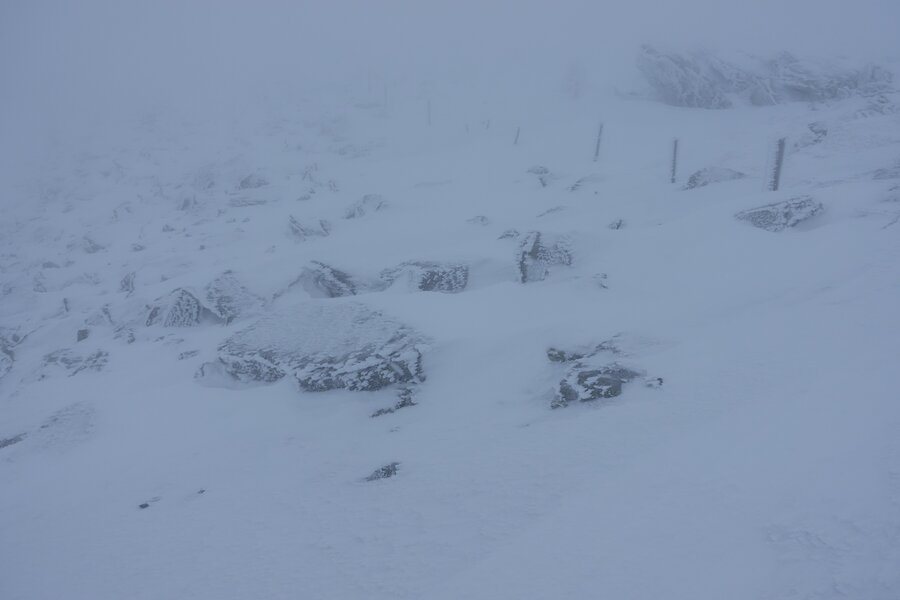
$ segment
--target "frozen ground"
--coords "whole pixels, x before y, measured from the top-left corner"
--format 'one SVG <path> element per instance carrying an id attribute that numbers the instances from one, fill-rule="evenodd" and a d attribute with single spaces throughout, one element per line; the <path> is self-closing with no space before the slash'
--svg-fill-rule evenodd
<path id="1" fill-rule="evenodd" d="M 191 120 L 161 111 L 58 151 L 26 185 L 6 190 L 0 240 L 0 595 L 8 600 L 209 598 L 361 598 L 897 599 L 900 590 L 900 115 L 862 98 L 715 111 L 672 107 L 611 94 L 601 104 L 541 94 L 480 95 L 471 87 L 424 88 L 390 81 L 387 107 L 380 84 L 263 101 L 236 120 Z M 294 374 L 305 359 L 397 373 L 397 362 L 382 351 L 397 330 L 414 337 L 425 380 L 400 377 L 370 391 L 302 391 Z M 587 364 L 624 366 L 638 374 L 614 396 L 552 409 L 560 380 Z M 237 332 L 260 346 L 241 349 L 284 367 L 283 377 L 253 382 L 196 376 Z M 765 191 L 775 138 L 790 140 L 781 191 Z M 730 169 L 746 176 L 685 190 L 687 176 L 703 168 Z M 668 182 L 671 138 L 681 139 L 677 183 Z M 269 335 L 296 354 L 272 358 L 260 338 Z M 550 348 L 589 357 L 561 362 L 548 360 Z M 598 116 L 605 122 L 599 160 L 593 161 Z M 760 218 L 737 218 L 745 211 L 780 203 Z M 357 345 L 366 352 L 341 363 Z"/>

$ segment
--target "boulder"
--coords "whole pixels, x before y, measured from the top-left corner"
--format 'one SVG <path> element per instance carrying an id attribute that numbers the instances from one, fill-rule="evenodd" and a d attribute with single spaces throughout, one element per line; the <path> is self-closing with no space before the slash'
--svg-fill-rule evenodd
<path id="1" fill-rule="evenodd" d="M 740 212 L 735 215 L 737 219 L 747 222 L 756 227 L 773 232 L 777 232 L 794 227 L 803 222 L 808 220 L 824 211 L 824 205 L 809 196 L 802 196 L 796 198 L 759 207 Z"/>
<path id="2" fill-rule="evenodd" d="M 217 373 L 226 375 L 232 382 L 249 383 L 272 383 L 291 373 L 303 391 L 345 389 L 360 391 L 376 390 L 395 384 L 416 383 L 424 380 L 422 357 L 426 340 L 416 331 L 358 303 L 335 303 L 307 302 L 268 315 L 227 339 L 218 349 L 218 360 L 201 367 L 197 377 L 211 377 Z"/>
<path id="3" fill-rule="evenodd" d="M 406 283 L 410 291 L 433 291 L 449 293 L 455 293 L 463 291 L 467 285 L 469 270 L 467 265 L 456 263 L 444 263 L 421 261 L 410 261 L 389 269 L 383 270 L 379 277 L 389 285 L 394 285 L 398 280 Z"/>
<path id="4" fill-rule="evenodd" d="M 708 167 L 692 173 L 683 189 L 688 190 L 706 186 L 713 183 L 717 183 L 742 179 L 747 176 L 743 173 L 729 168 L 717 167 Z"/>
<path id="5" fill-rule="evenodd" d="M 516 260 L 520 283 L 544 280 L 549 273 L 548 266 L 559 265 L 564 265 L 568 266 L 572 264 L 572 255 L 568 238 L 560 237 L 554 240 L 548 240 L 539 231 L 533 231 L 528 233 L 520 243 L 518 248 Z"/>

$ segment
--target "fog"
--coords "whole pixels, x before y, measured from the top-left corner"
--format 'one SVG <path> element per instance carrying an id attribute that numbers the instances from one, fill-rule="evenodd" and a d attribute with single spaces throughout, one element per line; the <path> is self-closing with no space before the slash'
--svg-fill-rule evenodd
<path id="1" fill-rule="evenodd" d="M 701 47 L 772 53 L 783 49 L 806 55 L 872 57 L 887 61 L 900 54 L 896 31 L 900 18 L 900 4 L 894 0 L 760 0 L 753 2 L 729 0 L 688 0 L 680 2 L 633 0 L 627 2 L 506 0 L 372 1 L 353 0 L 307 1 L 270 0 L 251 2 L 197 0 L 188 3 L 166 0 L 150 2 L 5 0 L 0 8 L 0 133 L 6 167 L 53 130 L 56 134 L 88 125 L 95 128 L 113 116 L 161 106 L 193 111 L 232 110 L 257 94 L 329 83 L 380 83 L 394 80 L 442 82 L 466 77 L 494 83 L 512 75 L 532 87 L 555 86 L 567 67 L 576 64 L 596 83 L 623 82 L 633 70 L 635 48 L 646 42 L 686 48 Z"/>

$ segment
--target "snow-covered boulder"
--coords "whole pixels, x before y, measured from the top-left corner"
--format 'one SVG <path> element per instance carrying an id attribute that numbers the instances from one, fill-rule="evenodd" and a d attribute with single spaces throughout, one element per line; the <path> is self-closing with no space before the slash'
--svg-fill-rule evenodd
<path id="1" fill-rule="evenodd" d="M 206 286 L 204 292 L 205 306 L 221 320 L 227 324 L 237 319 L 251 314 L 262 305 L 263 301 L 260 297 L 254 294 L 239 281 L 233 272 L 229 270 L 224 272 Z"/>
<path id="2" fill-rule="evenodd" d="M 9 341 L 2 337 L 0 337 L 0 379 L 2 379 L 12 368 L 14 361 L 14 354 L 12 349 L 12 345 Z"/>
<path id="3" fill-rule="evenodd" d="M 314 298 L 333 298 L 356 295 L 359 291 L 359 285 L 350 274 L 319 261 L 311 261 L 309 265 L 303 268 L 299 276 L 289 285 L 287 289 L 300 286 Z"/>
<path id="4" fill-rule="evenodd" d="M 809 196 L 803 196 L 759 207 L 740 212 L 735 215 L 737 219 L 748 222 L 753 226 L 773 232 L 778 232 L 788 228 L 792 228 L 801 223 L 808 220 L 824 211 L 824 205 Z"/>
<path id="5" fill-rule="evenodd" d="M 467 265 L 455 263 L 444 263 L 421 261 L 410 261 L 389 269 L 384 270 L 380 275 L 381 279 L 389 285 L 393 285 L 398 282 L 404 282 L 408 287 L 410 291 L 432 291 L 454 293 L 463 291 L 468 283 L 469 270 Z"/>
<path id="6" fill-rule="evenodd" d="M 560 237 L 550 240 L 539 231 L 532 231 L 525 235 L 518 247 L 516 258 L 516 264 L 521 283 L 544 280 L 549 273 L 548 267 L 555 265 L 571 265 L 573 259 L 568 238 Z"/>
<path id="7" fill-rule="evenodd" d="M 688 190 L 706 186 L 711 184 L 742 179 L 746 177 L 744 173 L 732 169 L 720 167 L 708 167 L 692 173 L 683 189 Z"/>
<path id="8" fill-rule="evenodd" d="M 358 303 L 332 303 L 308 302 L 271 314 L 230 337 L 218 348 L 218 361 L 202 365 L 197 377 L 204 378 L 224 374 L 234 381 L 244 383 L 271 383 L 291 373 L 304 391 L 323 391 L 342 388 L 360 391 L 376 390 L 394 384 L 424 381 L 422 355 L 426 342 L 424 337 L 412 329 Z"/>
<path id="9" fill-rule="evenodd" d="M 144 325 L 149 326 L 160 325 L 164 327 L 192 327 L 204 324 L 220 324 L 225 320 L 206 305 L 197 294 L 185 288 L 177 288 L 167 295 L 159 299 L 153 304 L 147 308 L 147 315 Z"/>

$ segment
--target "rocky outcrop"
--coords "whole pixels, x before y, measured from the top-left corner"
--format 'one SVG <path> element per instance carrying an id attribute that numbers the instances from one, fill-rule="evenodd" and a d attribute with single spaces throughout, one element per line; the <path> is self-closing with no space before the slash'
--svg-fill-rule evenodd
<path id="1" fill-rule="evenodd" d="M 0 379 L 2 379 L 12 368 L 14 361 L 14 354 L 12 348 L 12 343 L 4 337 L 0 337 Z"/>
<path id="2" fill-rule="evenodd" d="M 250 174 L 245 177 L 239 182 L 238 187 L 241 190 L 257 189 L 269 185 L 269 182 L 263 177 L 257 174 Z"/>
<path id="3" fill-rule="evenodd" d="M 71 377 L 83 371 L 100 371 L 106 366 L 109 354 L 101 349 L 86 355 L 79 355 L 67 349 L 61 349 L 45 355 L 41 366 L 37 375 L 37 379 L 45 379 L 55 370 L 61 370 Z"/>
<path id="4" fill-rule="evenodd" d="M 368 391 L 380 389 L 391 385 L 424 381 L 422 361 L 425 339 L 414 330 L 360 304 L 310 302 L 271 314 L 227 339 L 218 349 L 218 360 L 202 366 L 197 376 L 203 378 L 224 374 L 232 381 L 243 383 L 271 383 L 291 374 L 304 391 L 323 391 L 337 389 Z"/>
<path id="5" fill-rule="evenodd" d="M 462 292 L 468 283 L 469 270 L 467 265 L 455 263 L 442 263 L 422 261 L 409 261 L 381 272 L 380 278 L 389 285 L 393 285 L 397 282 L 405 282 L 410 291 L 432 291 L 450 293 Z"/>
<path id="6" fill-rule="evenodd" d="M 521 283 L 544 280 L 549 273 L 549 267 L 555 265 L 564 265 L 568 266 L 572 264 L 572 255 L 568 238 L 560 237 L 554 240 L 548 240 L 539 231 L 533 231 L 528 233 L 520 243 L 517 253 L 516 264 Z"/>
<path id="7" fill-rule="evenodd" d="M 779 232 L 796 226 L 801 223 L 810 219 L 824 211 L 824 205 L 809 196 L 802 196 L 796 198 L 759 207 L 740 212 L 735 215 L 737 219 L 747 222 L 756 227 L 773 232 Z"/>
<path id="8" fill-rule="evenodd" d="M 771 58 L 744 56 L 737 62 L 727 61 L 703 52 L 685 53 L 665 52 L 644 44 L 638 56 L 638 67 L 661 101 L 676 106 L 715 109 L 729 108 L 737 104 L 764 106 L 794 101 L 821 102 L 858 95 L 869 96 L 890 91 L 893 83 L 891 72 L 875 65 L 849 66 L 833 62 L 800 60 L 785 51 Z"/>
<path id="9" fill-rule="evenodd" d="M 683 189 L 688 190 L 706 186 L 711 184 L 742 179 L 747 176 L 743 173 L 732 169 L 720 167 L 708 167 L 692 173 Z"/>

